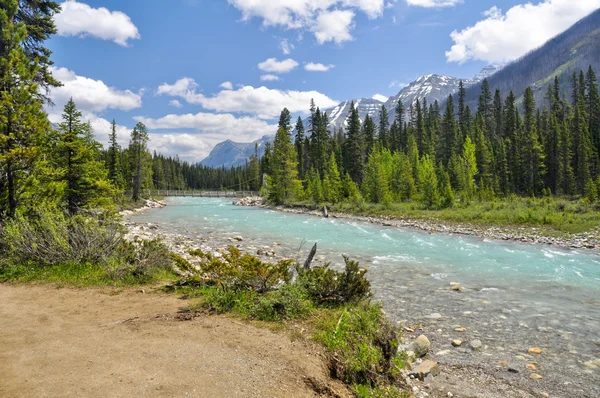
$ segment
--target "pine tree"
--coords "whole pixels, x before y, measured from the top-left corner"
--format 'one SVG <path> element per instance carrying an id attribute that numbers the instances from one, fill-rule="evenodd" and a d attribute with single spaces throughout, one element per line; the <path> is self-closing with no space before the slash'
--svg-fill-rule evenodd
<path id="1" fill-rule="evenodd" d="M 395 121 L 397 122 L 399 135 L 396 140 L 396 151 L 406 151 L 407 145 L 407 138 L 405 126 L 405 109 L 402 102 L 399 98 L 395 108 Z"/>
<path id="2" fill-rule="evenodd" d="M 345 145 L 344 169 L 358 185 L 362 182 L 363 174 L 363 146 L 359 113 L 352 101 L 348 122 L 348 130 Z"/>
<path id="3" fill-rule="evenodd" d="M 525 167 L 524 182 L 523 189 L 527 191 L 531 194 L 539 194 L 544 186 L 545 166 L 544 162 L 545 158 L 544 152 L 540 143 L 535 115 L 535 101 L 533 91 L 529 86 L 524 93 L 524 135 L 522 151 L 526 162 Z"/>
<path id="4" fill-rule="evenodd" d="M 398 152 L 393 155 L 393 162 L 391 181 L 391 187 L 395 197 L 401 201 L 407 201 L 413 198 L 416 193 L 416 184 L 414 176 L 413 169 L 410 159 L 405 153 Z"/>
<path id="5" fill-rule="evenodd" d="M 389 116 L 388 111 L 383 104 L 379 113 L 379 139 L 384 148 L 389 148 L 390 141 L 389 134 Z"/>
<path id="6" fill-rule="evenodd" d="M 363 192 L 366 199 L 373 203 L 387 203 L 391 202 L 390 181 L 392 166 L 392 156 L 390 151 L 384 148 L 376 147 L 371 153 L 368 161 L 365 167 L 365 172 L 364 181 L 362 185 Z"/>
<path id="7" fill-rule="evenodd" d="M 459 81 L 458 102 L 458 116 L 459 120 L 458 122 L 460 130 L 463 136 L 467 136 L 466 135 L 468 131 L 468 127 L 466 111 L 466 90 L 462 80 Z"/>
<path id="8" fill-rule="evenodd" d="M 284 108 L 280 115 L 279 123 L 278 125 L 278 129 L 282 129 L 283 128 L 289 135 L 291 132 L 291 115 L 288 109 Z"/>
<path id="9" fill-rule="evenodd" d="M 327 170 L 325 176 L 323 180 L 323 194 L 326 200 L 331 203 L 336 203 L 341 201 L 343 194 L 343 190 L 341 177 L 339 171 L 336 160 L 335 154 L 332 153 L 329 160 Z"/>
<path id="10" fill-rule="evenodd" d="M 592 144 L 588 128 L 588 124 L 582 100 L 575 105 L 574 115 L 571 128 L 574 135 L 575 146 L 574 155 L 575 173 L 578 193 L 584 194 L 585 188 L 588 183 L 592 178 L 591 171 L 591 167 L 593 162 L 592 155 Z"/>
<path id="11" fill-rule="evenodd" d="M 484 121 L 485 121 L 486 131 L 491 132 L 495 131 L 494 111 L 492 101 L 492 96 L 489 84 L 485 78 L 481 86 L 481 93 L 479 98 L 479 102 L 477 112 L 482 114 Z"/>
<path id="12" fill-rule="evenodd" d="M 570 195 L 573 193 L 574 181 L 574 174 L 571 162 L 573 156 L 571 135 L 569 133 L 569 129 L 565 122 L 561 123 L 560 124 L 557 119 L 557 152 L 556 189 L 556 193 Z"/>
<path id="13" fill-rule="evenodd" d="M 458 153 L 457 146 L 460 139 L 459 129 L 454 116 L 454 101 L 452 96 L 449 96 L 446 105 L 446 109 L 442 120 L 441 129 L 441 137 L 437 153 L 438 153 L 443 164 L 447 165 L 451 157 L 454 153 Z"/>
<path id="14" fill-rule="evenodd" d="M 295 128 L 296 130 L 295 145 L 297 156 L 298 170 L 299 178 L 304 180 L 305 172 L 305 155 L 304 151 L 305 133 L 304 125 L 301 117 L 298 117 Z"/>
<path id="15" fill-rule="evenodd" d="M 475 177 L 478 173 L 477 166 L 476 153 L 476 149 L 475 144 L 472 143 L 471 139 L 467 135 L 463 148 L 463 154 L 462 158 L 463 162 L 464 188 L 464 198 L 467 203 L 474 198 L 475 190 Z"/>
<path id="16" fill-rule="evenodd" d="M 38 77 L 45 72 L 42 58 L 39 65 L 32 59 L 26 49 L 28 40 L 32 40 L 28 33 L 26 26 L 17 16 L 19 4 L 14 0 L 0 0 L 0 167 L 2 171 L 0 178 L 0 218 L 4 216 L 14 217 L 25 196 L 34 196 L 26 190 L 36 187 L 29 185 L 35 178 L 34 173 L 37 169 L 41 146 L 45 135 L 49 132 L 50 128 L 40 100 L 38 82 L 44 84 Z M 40 46 L 45 37 L 32 42 L 32 46 Z"/>
<path id="17" fill-rule="evenodd" d="M 488 189 L 493 186 L 492 161 L 493 161 L 489 143 L 486 137 L 486 126 L 482 114 L 478 112 L 476 116 L 474 137 L 476 149 L 477 168 L 478 170 L 477 179 L 480 189 L 484 188 Z"/>
<path id="18" fill-rule="evenodd" d="M 139 121 L 134 128 L 131 134 L 131 138 L 128 150 L 130 153 L 130 167 L 132 179 L 131 187 L 132 189 L 132 199 L 136 202 L 140 200 L 143 186 L 148 174 L 148 162 L 147 145 L 149 138 L 146 126 Z"/>
<path id="19" fill-rule="evenodd" d="M 290 136 L 285 128 L 279 128 L 274 142 L 271 166 L 271 174 L 270 176 L 272 181 L 269 188 L 269 200 L 276 204 L 281 204 L 290 199 L 298 195 L 301 190 L 301 185 L 297 173 L 297 157 Z"/>
<path id="20" fill-rule="evenodd" d="M 75 215 L 82 209 L 100 203 L 104 197 L 110 193 L 110 185 L 106 181 L 108 177 L 107 172 L 103 164 L 97 160 L 100 152 L 100 144 L 94 140 L 90 124 L 82 121 L 82 113 L 78 111 L 72 97 L 65 105 L 61 123 L 58 130 L 58 140 L 56 148 L 56 155 L 54 161 L 55 166 L 60 172 L 60 180 L 65 183 L 64 197 L 68 214 Z"/>
<path id="21" fill-rule="evenodd" d="M 117 140 L 116 121 L 113 119 L 111 126 L 111 131 L 109 137 L 109 146 L 107 156 L 107 164 L 109 179 L 114 186 L 118 188 L 122 188 L 124 184 L 122 175 L 123 177 L 121 162 L 121 158 L 120 154 L 121 150 L 120 146 Z"/>
<path id="22" fill-rule="evenodd" d="M 361 162 L 366 162 L 367 159 L 373 148 L 375 144 L 376 129 L 377 129 L 376 125 L 373 119 L 367 114 L 364 121 L 362 129 L 363 145 L 364 148 L 363 155 Z"/>
<path id="23" fill-rule="evenodd" d="M 590 64 L 586 76 L 586 96 L 587 109 L 589 120 L 589 131 L 592 139 L 593 147 L 596 157 L 600 154 L 600 95 L 596 75 L 591 65 Z M 596 170 L 596 174 L 600 174 L 600 170 Z"/>

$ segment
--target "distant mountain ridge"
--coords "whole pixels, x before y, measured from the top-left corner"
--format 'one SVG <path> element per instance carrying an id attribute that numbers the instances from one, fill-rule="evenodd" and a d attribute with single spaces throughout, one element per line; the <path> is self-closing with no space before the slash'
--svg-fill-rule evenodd
<path id="1" fill-rule="evenodd" d="M 230 168 L 245 165 L 247 160 L 253 155 L 254 155 L 257 147 L 259 158 L 265 153 L 265 143 L 272 142 L 273 138 L 272 136 L 263 136 L 262 138 L 251 143 L 237 143 L 230 140 L 227 140 L 216 145 L 209 155 L 199 163 L 209 167 L 221 167 Z"/>
<path id="2" fill-rule="evenodd" d="M 548 85 L 552 84 L 555 77 L 559 79 L 563 92 L 570 93 L 571 73 L 589 69 L 590 65 L 600 74 L 600 8 L 540 47 L 508 65 L 489 65 L 471 79 L 462 79 L 466 90 L 467 102 L 472 108 L 476 110 L 483 80 L 487 79 L 492 92 L 499 88 L 504 98 L 512 89 L 519 103 L 527 86 L 532 86 L 538 107 L 542 108 Z M 401 100 L 406 110 L 417 99 L 426 99 L 429 105 L 437 100 L 442 107 L 448 96 L 457 94 L 460 78 L 431 74 L 420 77 L 405 87 L 396 95 L 389 98 L 385 103 L 374 99 L 361 98 L 343 101 L 335 107 L 323 110 L 328 113 L 331 130 L 345 126 L 352 101 L 357 107 L 362 121 L 368 114 L 378 122 L 380 106 L 385 105 L 389 112 L 390 122 L 393 121 L 396 105 Z M 219 144 L 202 163 L 218 166 L 244 163 L 245 159 L 242 154 Z M 273 137 L 263 137 L 264 142 L 272 141 Z M 249 156 L 254 152 L 241 151 Z M 249 146 L 253 149 L 253 144 L 237 144 Z M 230 160 L 228 153 L 236 156 Z"/>

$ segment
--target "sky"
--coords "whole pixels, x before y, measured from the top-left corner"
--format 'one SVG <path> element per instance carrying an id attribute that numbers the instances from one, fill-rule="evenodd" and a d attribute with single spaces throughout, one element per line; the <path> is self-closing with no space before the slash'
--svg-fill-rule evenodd
<path id="1" fill-rule="evenodd" d="M 286 106 L 295 117 L 306 117 L 311 97 L 322 110 L 352 98 L 387 98 L 420 76 L 433 73 L 464 78 L 472 77 L 487 64 L 511 62 L 539 46 L 600 6 L 599 0 L 370 0 L 68 0 L 61 3 L 62 11 L 54 17 L 59 32 L 47 44 L 53 52 L 53 74 L 64 84 L 50 93 L 55 105 L 47 108 L 50 120 L 59 123 L 64 104 L 71 96 L 94 129 L 97 140 L 106 145 L 112 119 L 116 119 L 120 143 L 126 147 L 132 128 L 139 122 L 145 123 L 150 133 L 149 149 L 192 162 L 202 161 L 216 144 L 227 139 L 239 142 L 250 142 L 275 132 L 279 114 Z"/>

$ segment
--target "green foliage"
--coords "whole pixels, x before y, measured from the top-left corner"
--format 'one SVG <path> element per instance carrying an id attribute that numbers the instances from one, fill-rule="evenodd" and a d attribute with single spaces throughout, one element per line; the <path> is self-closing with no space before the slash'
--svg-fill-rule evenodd
<path id="1" fill-rule="evenodd" d="M 438 180 L 435 165 L 428 155 L 424 155 L 421 160 L 419 167 L 419 184 L 421 199 L 422 203 L 429 209 L 437 207 L 440 199 L 439 195 Z"/>
<path id="2" fill-rule="evenodd" d="M 148 171 L 150 164 L 147 151 L 147 144 L 149 140 L 147 129 L 143 123 L 139 122 L 132 131 L 130 144 L 128 150 L 130 170 L 132 185 L 132 199 L 137 202 L 140 199 L 144 181 L 149 175 Z"/>
<path id="3" fill-rule="evenodd" d="M 278 284 L 290 281 L 290 268 L 292 265 L 292 260 L 282 260 L 274 264 L 264 262 L 254 256 L 247 254 L 242 254 L 240 250 L 230 245 L 227 251 L 223 253 L 222 257 L 218 257 L 200 252 L 193 253 L 204 260 L 200 266 L 203 274 L 211 281 L 222 289 L 227 291 L 232 290 L 237 291 L 251 289 L 259 293 L 264 293 L 273 290 Z"/>
<path id="4" fill-rule="evenodd" d="M 344 256 L 345 266 L 345 272 L 340 272 L 330 269 L 328 264 L 322 267 L 314 267 L 307 270 L 298 268 L 298 278 L 297 282 L 306 292 L 309 297 L 316 303 L 320 305 L 337 305 L 349 303 L 354 303 L 370 298 L 370 281 L 365 278 L 366 269 L 361 269 L 358 262 L 349 259 L 348 257 Z"/>
<path id="5" fill-rule="evenodd" d="M 301 183 L 298 179 L 297 156 L 294 146 L 286 129 L 280 128 L 277 133 L 275 140 L 272 158 L 270 161 L 271 175 L 271 183 L 269 187 L 269 201 L 276 204 L 282 204 L 287 200 L 301 195 L 302 188 Z"/>
<path id="6" fill-rule="evenodd" d="M 384 385 L 395 382 L 399 372 L 398 365 L 402 362 L 395 360 L 398 356 L 398 336 L 393 327 L 387 319 L 379 305 L 367 303 L 362 303 L 352 307 L 341 308 L 323 313 L 317 324 L 317 332 L 315 339 L 324 345 L 330 354 L 330 368 L 333 375 L 346 383 L 371 386 Z"/>

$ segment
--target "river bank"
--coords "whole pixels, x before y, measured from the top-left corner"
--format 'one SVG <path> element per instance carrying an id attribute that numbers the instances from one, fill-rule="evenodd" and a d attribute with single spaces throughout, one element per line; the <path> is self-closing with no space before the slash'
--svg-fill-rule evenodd
<path id="1" fill-rule="evenodd" d="M 543 397 L 550 393 L 554 397 L 586 397 L 585 381 L 573 379 L 574 375 L 582 371 L 588 376 L 596 372 L 592 367 L 594 351 L 582 350 L 581 345 L 594 344 L 594 338 L 585 344 L 585 335 L 579 335 L 579 322 L 588 322 L 589 318 L 574 314 L 566 314 L 577 322 L 570 322 L 561 315 L 552 319 L 550 310 L 540 303 L 511 298 L 511 291 L 482 288 L 460 279 L 462 291 L 455 291 L 446 283 L 413 269 L 414 276 L 405 281 L 398 280 L 390 287 L 381 280 L 389 278 L 379 270 L 380 265 L 362 259 L 370 268 L 377 299 L 384 300 L 386 310 L 393 320 L 406 331 L 407 344 L 423 333 L 431 340 L 431 358 L 441 363 L 442 375 L 423 383 L 415 380 L 411 381 L 418 391 L 436 397 L 446 397 L 449 391 L 455 396 L 484 397 Z M 131 236 L 142 238 L 162 237 L 171 249 L 186 258 L 187 250 L 199 248 L 219 256 L 226 246 L 231 245 L 267 260 L 293 258 L 304 261 L 308 247 L 301 250 L 293 243 L 284 239 L 271 241 L 223 224 L 216 228 L 204 218 L 205 228 L 195 229 L 174 219 L 172 223 L 135 221 L 153 219 L 153 215 L 166 210 L 154 210 L 140 217 L 127 217 Z M 331 252 L 319 249 L 317 264 L 333 259 Z M 197 209 L 182 207 L 187 220 L 195 216 Z M 543 355 L 529 354 L 528 349 L 538 345 L 543 348 Z M 481 343 L 480 350 L 473 350 L 469 344 L 478 339 Z M 449 343 L 460 338 L 463 343 L 458 349 Z M 542 375 L 543 380 L 534 380 L 529 377 L 534 374 Z M 223 209 L 230 209 L 224 202 L 215 202 Z M 272 210 L 251 211 L 258 216 Z M 564 352 L 573 351 L 569 358 L 564 358 Z M 174 210 L 179 206 L 176 200 L 170 210 Z M 538 369 L 532 372 L 529 365 L 533 365 Z M 214 211 L 206 209 L 206 216 Z M 428 285 L 422 285 L 425 277 Z"/>
<path id="2" fill-rule="evenodd" d="M 364 216 L 327 210 L 327 217 L 350 220 L 390 227 L 415 229 L 429 233 L 440 233 L 467 236 L 504 241 L 513 241 L 531 244 L 544 244 L 569 249 L 581 249 L 600 250 L 600 229 L 578 234 L 561 233 L 556 236 L 551 236 L 540 228 L 534 227 L 510 227 L 486 226 L 463 223 L 454 223 L 449 221 L 397 218 L 386 216 Z M 321 217 L 325 216 L 323 210 L 317 210 L 304 206 L 276 206 L 265 204 L 261 198 L 245 198 L 233 203 L 239 206 L 254 206 L 284 212 Z"/>

